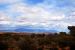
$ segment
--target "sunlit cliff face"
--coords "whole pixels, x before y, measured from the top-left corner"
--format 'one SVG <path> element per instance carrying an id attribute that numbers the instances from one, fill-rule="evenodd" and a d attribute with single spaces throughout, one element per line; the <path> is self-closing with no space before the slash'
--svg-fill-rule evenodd
<path id="1" fill-rule="evenodd" d="M 6 30 L 13 29 L 14 30 L 18 28 L 18 26 L 19 26 L 31 26 L 27 28 L 31 29 L 40 29 L 51 30 L 49 29 L 53 30 L 62 31 L 67 31 L 67 26 L 75 25 L 75 1 L 73 0 L 13 0 L 15 1 L 11 0 L 0 0 L 0 25 L 1 25 L 0 29 L 1 27 L 0 31 L 1 29 L 4 30 L 2 29 Z M 28 27 L 24 27 L 26 28 Z"/>

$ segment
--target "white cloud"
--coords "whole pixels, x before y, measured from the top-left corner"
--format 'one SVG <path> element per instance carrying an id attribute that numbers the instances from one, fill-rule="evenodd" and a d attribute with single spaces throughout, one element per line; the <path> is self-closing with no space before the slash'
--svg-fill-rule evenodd
<path id="1" fill-rule="evenodd" d="M 8 11 L 7 9 L 5 14 L 4 12 L 2 13 L 1 11 L 0 16 L 0 24 L 8 24 L 14 27 L 18 25 L 23 26 L 28 25 L 32 25 L 34 27 L 38 27 L 49 28 L 47 29 L 52 28 L 56 28 L 60 30 L 63 29 L 65 30 L 64 26 L 65 27 L 67 27 L 69 25 L 75 25 L 75 23 L 66 22 L 69 21 L 64 13 L 64 11 L 56 10 L 58 9 L 53 9 L 55 5 L 47 5 L 47 3 L 46 2 L 41 4 L 41 3 L 37 5 L 33 6 L 29 5 L 25 3 L 20 2 L 20 0 L 14 0 L 16 1 L 10 0 L 3 0 L 1 1 L 0 2 L 1 3 L 5 3 L 9 2 L 10 3 L 14 3 L 8 7 Z M 14 14 L 12 13 L 17 14 L 19 13 L 19 15 L 15 17 L 12 15 Z M 74 16 L 70 18 L 72 22 L 72 18 L 74 20 L 75 19 Z M 75 14 L 75 13 L 71 13 L 74 14 Z"/>
<path id="2" fill-rule="evenodd" d="M 51 20 L 63 20 L 64 16 L 63 14 L 60 14 L 60 12 L 56 13 L 56 12 L 49 11 L 43 7 L 41 6 L 35 5 L 37 6 L 32 6 L 32 7 L 25 4 L 15 4 L 11 6 L 9 10 L 10 10 L 10 13 L 14 13 L 17 12 L 15 13 L 19 12 L 20 14 L 21 15 L 17 17 L 18 20 L 23 21 L 27 21 L 31 22 L 29 21 L 40 22 L 49 22 Z M 13 7 L 14 7 L 14 8 L 13 9 Z"/>
<path id="3" fill-rule="evenodd" d="M 0 4 L 13 4 L 21 1 L 22 0 L 0 0 Z"/>
<path id="4" fill-rule="evenodd" d="M 4 12 L 0 12 L 0 24 L 5 24 L 9 25 L 9 24 L 13 23 L 12 19 L 5 13 Z"/>

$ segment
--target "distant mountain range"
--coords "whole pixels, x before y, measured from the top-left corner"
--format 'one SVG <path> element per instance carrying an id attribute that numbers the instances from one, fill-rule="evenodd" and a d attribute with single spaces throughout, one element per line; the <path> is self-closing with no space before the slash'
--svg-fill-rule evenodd
<path id="1" fill-rule="evenodd" d="M 13 31 L 18 32 L 58 32 L 56 30 L 52 30 L 40 29 L 31 29 L 23 28 L 19 28 Z"/>
<path id="2" fill-rule="evenodd" d="M 11 27 L 2 27 L 4 26 L 0 27 L 0 32 L 59 32 L 57 30 L 51 29 L 40 28 L 39 26 L 39 28 L 37 27 L 33 28 L 35 27 L 29 26 L 16 26 L 15 28 Z"/>
<path id="3" fill-rule="evenodd" d="M 0 30 L 0 32 L 58 32 L 55 30 L 51 30 L 39 29 L 33 29 L 21 28 L 17 28 L 19 29 L 11 30 Z"/>

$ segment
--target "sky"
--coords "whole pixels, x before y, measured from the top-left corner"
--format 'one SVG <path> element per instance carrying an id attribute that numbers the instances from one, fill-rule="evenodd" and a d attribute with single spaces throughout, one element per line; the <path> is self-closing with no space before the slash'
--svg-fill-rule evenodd
<path id="1" fill-rule="evenodd" d="M 70 26 L 75 26 L 75 0 L 0 0 L 0 30 L 15 30 L 19 27 L 20 27 L 24 26 L 25 27 L 23 28 L 28 28 L 26 27 L 25 26 L 29 26 L 28 29 L 38 29 L 53 30 L 57 30 L 58 32 L 63 31 L 67 32 L 68 31 L 67 27 Z"/>

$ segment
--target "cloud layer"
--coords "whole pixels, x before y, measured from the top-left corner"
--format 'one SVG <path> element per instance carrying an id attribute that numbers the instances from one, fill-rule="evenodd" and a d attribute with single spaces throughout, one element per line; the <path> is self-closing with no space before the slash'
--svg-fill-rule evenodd
<path id="1" fill-rule="evenodd" d="M 0 0 L 0 24 L 3 25 L 9 25 L 9 27 L 6 26 L 6 28 L 14 27 L 12 28 L 14 28 L 18 26 L 18 25 L 21 26 L 32 26 L 32 28 L 41 28 L 39 27 L 43 28 L 48 29 L 46 30 L 53 29 L 60 31 L 67 31 L 67 26 L 71 25 L 75 25 L 75 20 L 74 22 L 75 18 L 75 1 L 73 0 L 37 0 L 39 1 L 35 0 L 13 0 L 15 1 L 9 0 Z"/>

